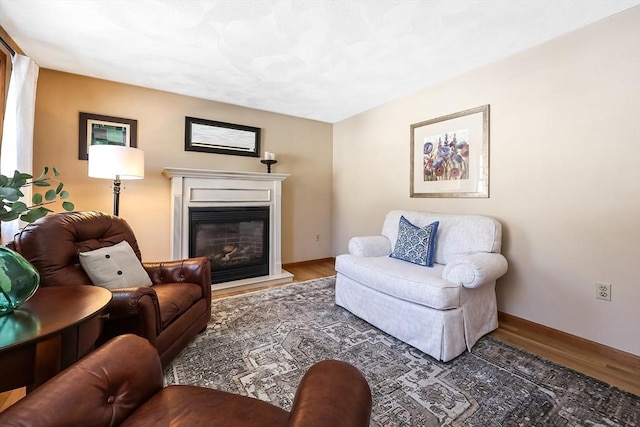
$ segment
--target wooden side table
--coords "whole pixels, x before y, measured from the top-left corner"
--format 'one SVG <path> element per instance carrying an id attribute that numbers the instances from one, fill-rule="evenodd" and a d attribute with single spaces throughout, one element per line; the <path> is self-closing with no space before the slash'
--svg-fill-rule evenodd
<path id="1" fill-rule="evenodd" d="M 32 298 L 15 311 L 0 318 L 0 392 L 26 386 L 29 392 L 72 364 L 91 350 L 102 330 L 101 313 L 113 296 L 109 290 L 94 286 L 55 286 L 39 288 Z"/>

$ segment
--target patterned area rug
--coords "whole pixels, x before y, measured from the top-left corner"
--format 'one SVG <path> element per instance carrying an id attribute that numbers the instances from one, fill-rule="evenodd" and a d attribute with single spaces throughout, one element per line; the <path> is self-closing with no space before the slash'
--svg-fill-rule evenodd
<path id="1" fill-rule="evenodd" d="M 330 358 L 348 361 L 358 367 L 368 380 L 373 395 L 372 426 L 640 426 L 640 398 L 488 337 L 482 338 L 472 350 L 447 363 L 439 362 L 373 327 L 334 304 L 335 276 L 320 279 L 213 301 L 212 319 L 205 333 L 198 336 L 165 370 L 165 384 L 191 384 L 218 389 L 262 399 L 288 410 L 301 377 L 314 362 Z"/>

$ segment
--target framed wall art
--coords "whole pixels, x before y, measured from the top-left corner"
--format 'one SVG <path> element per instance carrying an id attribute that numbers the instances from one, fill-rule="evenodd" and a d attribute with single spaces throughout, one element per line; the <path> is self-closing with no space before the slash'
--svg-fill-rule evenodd
<path id="1" fill-rule="evenodd" d="M 79 160 L 88 160 L 88 147 L 91 145 L 116 145 L 127 146 L 137 148 L 137 120 L 80 112 L 79 119 Z"/>
<path id="2" fill-rule="evenodd" d="M 479 107 L 451 114 L 411 125 L 410 182 L 410 198 L 426 197 L 472 197 L 485 198 L 489 197 L 489 104 Z"/>
<path id="3" fill-rule="evenodd" d="M 260 141 L 261 129 L 254 127 L 209 120 L 190 117 L 185 117 L 185 150 L 203 152 L 234 155 L 256 157 L 260 157 Z"/>

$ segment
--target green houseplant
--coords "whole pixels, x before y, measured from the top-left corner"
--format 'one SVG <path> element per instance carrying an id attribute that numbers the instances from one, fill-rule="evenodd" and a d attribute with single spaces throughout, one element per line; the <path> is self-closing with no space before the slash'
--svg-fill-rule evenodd
<path id="1" fill-rule="evenodd" d="M 67 191 L 63 190 L 64 184 L 56 178 L 60 175 L 56 167 L 52 167 L 53 177 L 49 176 L 49 167 L 44 167 L 40 176 L 36 178 L 29 174 L 20 172 L 16 170 L 11 178 L 4 175 L 0 174 L 0 221 L 12 221 L 18 218 L 28 223 L 33 222 L 53 211 L 44 206 L 59 200 L 65 200 L 62 203 L 62 208 L 67 211 L 71 211 L 75 208 L 72 202 L 66 201 L 69 195 Z M 36 193 L 32 194 L 31 207 L 18 199 L 24 196 L 21 189 L 29 186 L 38 187 L 52 187 L 51 182 L 57 182 L 56 188 L 50 188 L 44 194 Z"/>
<path id="2" fill-rule="evenodd" d="M 53 211 L 45 206 L 62 199 L 62 208 L 67 211 L 73 211 L 74 204 L 66 200 L 70 194 L 63 188 L 63 183 L 57 179 L 59 172 L 56 168 L 52 168 L 53 176 L 50 176 L 50 169 L 46 166 L 41 174 L 36 179 L 30 174 L 15 171 L 11 178 L 0 173 L 0 222 L 12 221 L 18 219 L 31 223 Z M 29 299 L 35 292 L 39 284 L 39 276 L 37 270 L 25 259 L 20 254 L 0 245 L 0 316 L 11 312 Z M 29 186 L 43 188 L 50 187 L 43 193 L 33 193 L 30 206 L 19 199 L 24 196 L 21 189 Z M 55 189 L 51 184 L 55 182 Z"/>

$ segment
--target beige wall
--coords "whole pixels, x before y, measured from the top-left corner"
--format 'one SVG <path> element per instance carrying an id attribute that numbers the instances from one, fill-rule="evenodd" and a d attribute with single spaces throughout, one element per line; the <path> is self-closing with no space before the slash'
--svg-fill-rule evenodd
<path id="1" fill-rule="evenodd" d="M 268 151 L 277 153 L 279 163 L 274 166 L 274 172 L 291 174 L 283 183 L 283 229 L 282 258 L 285 263 L 328 257 L 331 253 L 332 128 L 330 124 L 219 103 L 45 69 L 41 69 L 38 83 L 34 139 L 34 171 L 46 165 L 59 167 L 77 210 L 97 210 L 112 212 L 112 192 L 109 181 L 87 177 L 87 161 L 78 160 L 78 112 L 88 112 L 138 120 L 138 148 L 145 151 L 145 179 L 138 181 L 125 181 L 125 190 L 121 193 L 120 213 L 132 226 L 141 245 L 144 261 L 170 259 L 170 181 L 161 174 L 164 167 L 177 167 L 265 172 L 266 168 L 255 158 L 184 151 L 184 116 L 190 116 L 262 128 L 261 152 Z M 317 233 L 321 240 L 316 242 Z"/>
<path id="2" fill-rule="evenodd" d="M 509 272 L 498 283 L 499 310 L 640 356 L 640 7 L 635 8 L 537 47 L 335 124 L 334 130 L 333 254 L 345 253 L 349 236 L 378 234 L 386 211 L 397 208 L 444 212 L 486 214 L 498 218 L 504 225 L 503 252 L 509 261 Z M 409 194 L 409 124 L 486 104 L 491 105 L 490 199 L 410 199 Z M 595 281 L 613 283 L 612 302 L 595 300 Z"/>

